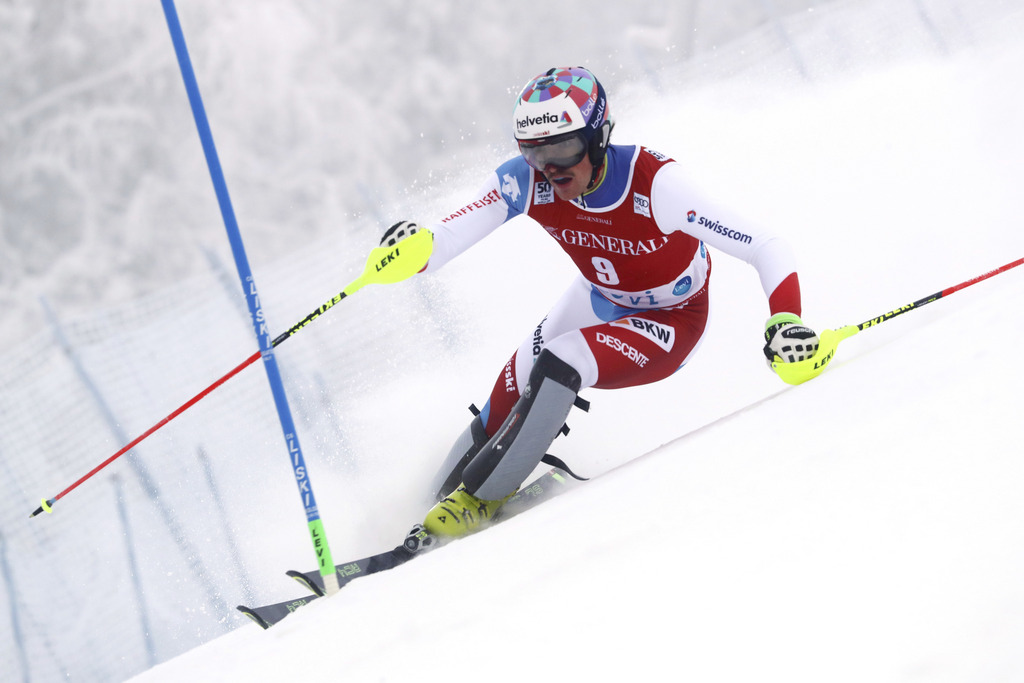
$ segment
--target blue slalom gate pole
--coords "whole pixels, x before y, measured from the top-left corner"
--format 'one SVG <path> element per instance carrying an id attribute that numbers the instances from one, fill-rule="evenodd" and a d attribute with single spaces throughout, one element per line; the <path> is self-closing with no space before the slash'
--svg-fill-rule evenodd
<path id="1" fill-rule="evenodd" d="M 203 103 L 173 0 L 161 0 L 189 100 L 204 152 L 244 293 L 246 297 L 264 366 L 272 392 L 293 469 L 306 514 L 310 533 L 327 593 L 331 594 L 339 589 L 333 561 L 322 523 L 273 350 L 273 345 L 260 303 L 255 281 L 252 275 Z"/>

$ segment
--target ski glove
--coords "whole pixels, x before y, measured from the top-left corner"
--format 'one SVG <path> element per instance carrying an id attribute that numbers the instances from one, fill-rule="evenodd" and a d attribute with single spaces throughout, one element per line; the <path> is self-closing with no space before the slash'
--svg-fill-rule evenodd
<path id="1" fill-rule="evenodd" d="M 382 237 L 379 245 L 390 247 L 418 232 L 421 228 L 415 223 L 408 221 L 400 221 L 389 227 Z"/>
<path id="2" fill-rule="evenodd" d="M 799 316 L 791 313 L 779 313 L 770 317 L 766 323 L 764 353 L 770 366 L 772 362 L 779 361 L 788 363 L 802 361 L 813 357 L 819 346 L 819 337 L 811 328 L 805 326 Z"/>

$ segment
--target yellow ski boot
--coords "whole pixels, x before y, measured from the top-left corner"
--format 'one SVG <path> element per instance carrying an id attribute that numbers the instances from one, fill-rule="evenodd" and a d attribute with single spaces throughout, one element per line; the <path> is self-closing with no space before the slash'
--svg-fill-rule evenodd
<path id="1" fill-rule="evenodd" d="M 499 501 L 482 500 L 469 493 L 464 485 L 460 486 L 434 506 L 426 516 L 423 526 L 428 533 L 439 538 L 457 538 L 477 530 L 490 521 L 503 503 L 515 493 L 511 494 Z"/>

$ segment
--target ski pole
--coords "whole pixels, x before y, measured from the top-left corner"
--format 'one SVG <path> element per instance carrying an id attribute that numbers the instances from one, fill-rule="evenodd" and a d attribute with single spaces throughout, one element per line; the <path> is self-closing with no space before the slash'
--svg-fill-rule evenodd
<path id="1" fill-rule="evenodd" d="M 276 347 L 308 325 L 344 299 L 369 284 L 392 284 L 410 278 L 424 267 L 429 259 L 433 246 L 430 230 L 422 229 L 393 247 L 377 247 L 370 252 L 364 270 L 360 276 L 347 285 L 344 289 L 272 341 L 272 347 Z M 197 394 L 54 497 L 42 500 L 42 504 L 29 517 L 34 517 L 43 512 L 51 513 L 56 502 L 156 431 L 178 416 L 242 370 L 260 358 L 261 354 L 258 350 L 234 368 Z"/>
<path id="2" fill-rule="evenodd" d="M 791 363 L 776 361 L 771 364 L 772 369 L 786 382 L 793 385 L 801 384 L 819 375 L 833 360 L 839 343 L 867 328 L 876 326 L 897 316 L 918 308 L 1003 272 L 1024 264 L 1024 257 L 989 272 L 917 300 L 911 303 L 856 325 L 849 325 L 833 330 L 829 328 L 819 335 L 819 347 L 813 358 Z"/>

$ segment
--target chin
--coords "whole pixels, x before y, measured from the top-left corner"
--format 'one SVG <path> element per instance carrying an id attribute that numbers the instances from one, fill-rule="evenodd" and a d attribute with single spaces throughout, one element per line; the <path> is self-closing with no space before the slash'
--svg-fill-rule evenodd
<path id="1" fill-rule="evenodd" d="M 579 197 L 582 193 L 575 191 L 569 185 L 565 188 L 560 188 L 559 186 L 555 186 L 555 191 L 559 198 L 566 201 L 570 201 Z"/>
<path id="2" fill-rule="evenodd" d="M 551 181 L 551 184 L 556 193 L 561 199 L 566 200 L 574 199 L 581 194 L 578 190 L 577 185 L 579 184 L 574 181 L 564 184 L 559 184 Z"/>

